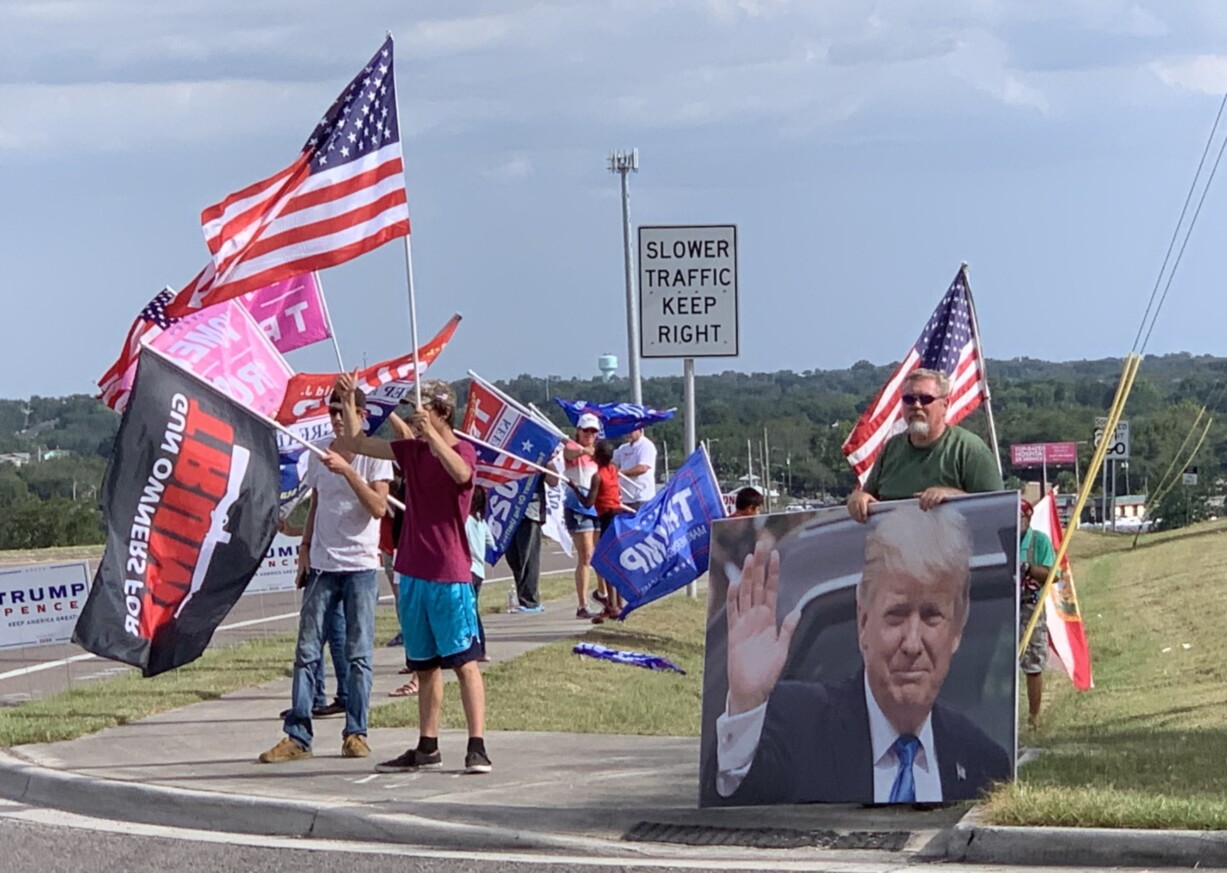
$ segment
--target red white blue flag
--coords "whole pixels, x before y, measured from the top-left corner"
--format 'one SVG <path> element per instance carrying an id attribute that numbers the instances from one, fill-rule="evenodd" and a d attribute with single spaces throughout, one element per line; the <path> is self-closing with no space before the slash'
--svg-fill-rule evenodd
<path id="1" fill-rule="evenodd" d="M 903 382 L 911 371 L 922 368 L 944 372 L 950 379 L 951 385 L 946 416 L 947 425 L 957 424 L 978 406 L 988 395 L 973 320 L 966 271 L 961 267 L 948 290 L 926 324 L 920 337 L 860 418 L 841 449 L 860 481 L 864 483 L 885 442 L 905 428 L 901 398 Z"/>
<path id="2" fill-rule="evenodd" d="M 410 232 L 396 107 L 392 39 L 390 34 L 377 52 L 334 101 L 291 164 L 274 175 L 234 193 L 201 213 L 202 226 L 212 259 L 167 308 L 169 315 L 181 316 L 286 278 L 342 263 Z"/>

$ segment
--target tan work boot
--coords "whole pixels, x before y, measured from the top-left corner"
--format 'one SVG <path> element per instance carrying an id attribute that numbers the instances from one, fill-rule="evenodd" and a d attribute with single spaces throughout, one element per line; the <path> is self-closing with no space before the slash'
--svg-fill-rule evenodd
<path id="1" fill-rule="evenodd" d="M 364 736 L 357 734 L 352 734 L 345 737 L 343 741 L 341 753 L 342 757 L 353 758 L 363 758 L 370 755 L 370 748 Z"/>
<path id="2" fill-rule="evenodd" d="M 304 748 L 289 737 L 285 737 L 270 749 L 262 753 L 258 759 L 260 763 L 282 763 L 295 760 L 312 758 L 312 751 Z"/>

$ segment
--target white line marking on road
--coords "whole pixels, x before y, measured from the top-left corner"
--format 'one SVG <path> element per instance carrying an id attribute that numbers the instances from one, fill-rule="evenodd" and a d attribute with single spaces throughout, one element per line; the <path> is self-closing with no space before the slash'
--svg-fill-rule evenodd
<path id="1" fill-rule="evenodd" d="M 10 812 L 0 811 L 0 817 L 42 825 L 202 843 L 317 852 L 414 857 L 440 860 L 515 863 L 581 868 L 739 870 L 811 871 L 819 868 L 828 873 L 893 873 L 907 867 L 905 859 L 882 862 L 867 860 L 846 861 L 830 858 L 830 854 L 817 852 L 807 858 L 783 857 L 768 850 L 756 850 L 745 858 L 693 857 L 694 853 L 704 850 L 687 847 L 632 844 L 625 847 L 629 855 L 604 857 L 526 852 L 443 850 L 404 844 L 367 843 L 294 837 L 263 836 L 185 829 L 92 818 L 58 810 L 28 807 Z M 679 854 L 654 857 L 636 857 L 634 853 L 649 851 Z"/>
<path id="2" fill-rule="evenodd" d="M 365 784 L 378 778 L 378 774 L 371 774 L 355 781 L 354 784 L 360 785 Z"/>
<path id="3" fill-rule="evenodd" d="M 0 674 L 0 681 L 41 671 L 96 657 L 92 654 L 87 653 L 59 660 L 41 663 L 5 672 Z"/>

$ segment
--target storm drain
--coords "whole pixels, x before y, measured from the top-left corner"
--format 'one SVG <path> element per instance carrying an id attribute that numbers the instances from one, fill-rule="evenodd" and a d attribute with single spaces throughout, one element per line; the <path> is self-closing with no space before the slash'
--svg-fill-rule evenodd
<path id="1" fill-rule="evenodd" d="M 911 833 L 899 831 L 864 831 L 840 832 L 829 830 L 807 830 L 772 828 L 740 828 L 648 822 L 638 822 L 623 836 L 626 841 L 666 843 L 694 846 L 730 846 L 769 849 L 781 849 L 811 847 L 829 849 L 852 849 L 901 851 L 906 845 Z"/>

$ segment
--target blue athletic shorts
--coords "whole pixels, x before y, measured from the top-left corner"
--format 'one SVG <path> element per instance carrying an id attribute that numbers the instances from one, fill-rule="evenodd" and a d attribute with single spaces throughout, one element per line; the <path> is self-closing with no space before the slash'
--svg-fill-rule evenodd
<path id="1" fill-rule="evenodd" d="M 481 655 L 481 641 L 473 587 L 468 580 L 454 583 L 434 582 L 398 574 L 399 617 L 407 658 L 411 669 L 427 669 L 435 667 L 455 668 L 475 659 Z"/>

